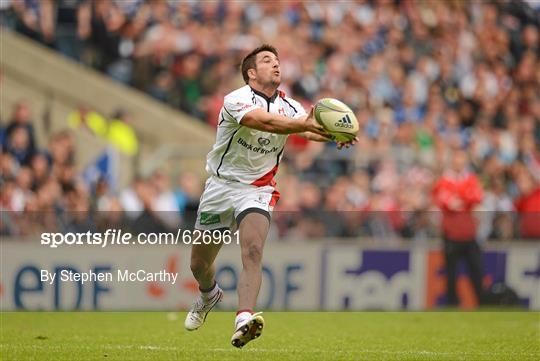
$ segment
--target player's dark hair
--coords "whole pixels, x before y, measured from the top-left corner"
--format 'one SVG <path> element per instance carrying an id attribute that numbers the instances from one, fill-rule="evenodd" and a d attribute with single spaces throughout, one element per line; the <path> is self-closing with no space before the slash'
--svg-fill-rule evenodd
<path id="1" fill-rule="evenodd" d="M 248 71 L 250 69 L 256 69 L 256 55 L 261 52 L 268 51 L 279 57 L 276 48 L 271 45 L 267 44 L 263 44 L 250 52 L 250 53 L 243 58 L 241 65 L 241 70 L 243 78 L 247 85 L 249 80 Z"/>

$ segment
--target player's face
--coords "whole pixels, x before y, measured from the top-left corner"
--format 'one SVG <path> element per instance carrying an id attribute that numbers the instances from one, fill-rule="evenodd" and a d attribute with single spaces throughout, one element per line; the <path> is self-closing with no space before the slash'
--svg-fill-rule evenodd
<path id="1" fill-rule="evenodd" d="M 281 81 L 281 76 L 280 65 L 279 60 L 276 55 L 268 51 L 264 51 L 257 54 L 256 63 L 256 69 L 257 82 L 264 85 L 279 85 Z"/>

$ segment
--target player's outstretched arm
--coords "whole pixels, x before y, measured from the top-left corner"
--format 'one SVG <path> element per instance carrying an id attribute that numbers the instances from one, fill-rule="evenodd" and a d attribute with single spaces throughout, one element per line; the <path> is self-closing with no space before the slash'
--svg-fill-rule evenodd
<path id="1" fill-rule="evenodd" d="M 301 137 L 311 141 L 322 142 L 327 142 L 333 140 L 329 137 L 320 135 L 316 133 L 311 133 L 313 132 L 305 131 L 307 132 L 298 133 L 297 135 Z"/>
<path id="2" fill-rule="evenodd" d="M 262 131 L 279 134 L 289 134 L 310 132 L 329 139 L 330 135 L 324 130 L 325 129 L 314 120 L 313 107 L 308 115 L 300 118 L 294 119 L 277 114 L 269 113 L 262 109 L 255 109 L 245 114 L 240 122 L 244 126 Z"/>
<path id="3" fill-rule="evenodd" d="M 299 136 L 306 139 L 311 141 L 322 142 L 327 142 L 333 140 L 315 133 L 309 132 L 304 132 L 302 133 L 298 133 Z M 356 137 L 351 140 L 346 142 L 342 142 L 338 141 L 336 142 L 337 146 L 338 149 L 342 149 L 344 147 L 348 148 L 352 145 L 356 144 L 356 143 L 360 140 Z"/>

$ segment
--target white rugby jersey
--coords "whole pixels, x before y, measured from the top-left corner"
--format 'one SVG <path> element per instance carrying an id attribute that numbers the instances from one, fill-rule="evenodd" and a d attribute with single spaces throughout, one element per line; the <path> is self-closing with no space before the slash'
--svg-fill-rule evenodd
<path id="1" fill-rule="evenodd" d="M 270 133 L 249 128 L 240 124 L 241 120 L 246 113 L 258 108 L 262 108 L 268 112 L 282 115 L 292 118 L 298 118 L 307 114 L 303 107 L 296 101 L 285 96 L 285 93 L 279 90 L 270 98 L 246 85 L 226 95 L 224 99 L 224 104 L 220 111 L 215 145 L 208 155 L 206 170 L 211 174 L 220 178 L 258 186 L 275 185 L 274 177 L 278 167 L 288 135 Z"/>

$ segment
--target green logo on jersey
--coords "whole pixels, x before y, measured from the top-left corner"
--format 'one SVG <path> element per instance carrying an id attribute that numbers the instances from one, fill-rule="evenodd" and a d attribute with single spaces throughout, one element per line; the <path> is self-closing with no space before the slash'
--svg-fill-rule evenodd
<path id="1" fill-rule="evenodd" d="M 203 225 L 210 225 L 215 224 L 220 222 L 220 215 L 218 214 L 211 213 L 205 212 L 201 212 L 200 217 L 200 224 Z"/>

